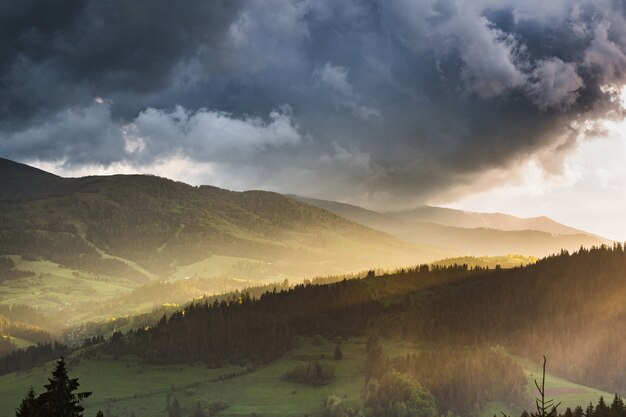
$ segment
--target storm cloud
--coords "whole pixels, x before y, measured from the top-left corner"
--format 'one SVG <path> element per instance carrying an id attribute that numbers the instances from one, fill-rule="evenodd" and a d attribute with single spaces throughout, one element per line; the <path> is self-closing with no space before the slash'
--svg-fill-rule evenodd
<path id="1" fill-rule="evenodd" d="M 473 183 L 486 171 L 505 168 L 537 154 L 547 170 L 558 170 L 559 161 L 575 146 L 588 122 L 624 116 L 618 94 L 626 80 L 626 7 L 622 1 L 600 0 L 515 1 L 495 0 L 322 0 L 192 1 L 146 0 L 129 1 L 66 0 L 55 2 L 33 0 L 0 4 L 0 155 L 18 160 L 60 164 L 67 171 L 126 164 L 147 170 L 170 157 L 213 166 L 213 175 L 204 180 L 238 188 L 262 188 L 306 194 L 367 204 L 414 204 Z"/>

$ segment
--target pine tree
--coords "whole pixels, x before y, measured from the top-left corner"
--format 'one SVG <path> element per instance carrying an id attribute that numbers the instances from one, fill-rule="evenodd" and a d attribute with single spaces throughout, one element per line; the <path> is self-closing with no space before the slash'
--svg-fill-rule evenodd
<path id="1" fill-rule="evenodd" d="M 38 408 L 37 399 L 32 386 L 31 386 L 25 397 L 16 411 L 16 417 L 38 417 L 40 413 Z"/>
<path id="2" fill-rule="evenodd" d="M 62 357 L 57 363 L 48 384 L 45 385 L 46 391 L 39 396 L 38 400 L 39 406 L 46 416 L 51 417 L 82 417 L 84 409 L 81 405 L 81 401 L 91 395 L 91 392 L 87 392 L 75 393 L 79 386 L 78 379 L 69 379 L 66 368 L 64 358 Z"/>
<path id="3" fill-rule="evenodd" d="M 169 417 L 181 417 L 182 415 L 181 411 L 181 407 L 176 397 L 168 408 L 168 411 Z"/>
<path id="4" fill-rule="evenodd" d="M 102 411 L 98 411 L 96 415 L 96 417 L 104 417 L 104 413 Z"/>
<path id="5" fill-rule="evenodd" d="M 546 362 L 546 358 L 544 355 L 543 360 L 542 378 L 541 387 L 535 379 L 535 385 L 540 395 L 539 398 L 535 398 L 536 408 L 537 409 L 536 413 L 531 413 L 532 417 L 557 417 L 557 409 L 561 402 L 555 405 L 553 399 L 546 400 L 545 395 L 545 384 Z"/>
<path id="6" fill-rule="evenodd" d="M 334 353 L 334 358 L 335 360 L 339 360 L 343 359 L 343 354 L 341 349 L 339 345 L 337 345 L 337 346 Z"/>

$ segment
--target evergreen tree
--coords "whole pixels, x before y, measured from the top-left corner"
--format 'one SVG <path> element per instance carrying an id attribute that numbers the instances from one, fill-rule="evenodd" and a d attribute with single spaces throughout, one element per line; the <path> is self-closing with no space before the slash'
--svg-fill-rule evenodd
<path id="1" fill-rule="evenodd" d="M 32 385 L 22 401 L 19 407 L 16 411 L 16 417 L 38 417 L 40 413 L 39 412 L 37 401 Z"/>
<path id="2" fill-rule="evenodd" d="M 339 360 L 343 359 L 343 354 L 341 349 L 339 345 L 338 345 L 335 350 L 334 354 L 334 358 L 335 360 Z"/>
<path id="3" fill-rule="evenodd" d="M 174 399 L 172 403 L 169 405 L 168 410 L 169 417 L 180 417 L 182 416 L 181 407 L 177 399 Z"/>
<path id="4" fill-rule="evenodd" d="M 79 386 L 78 379 L 69 379 L 66 368 L 64 358 L 62 357 L 57 363 L 48 384 L 45 385 L 46 391 L 39 396 L 38 401 L 40 407 L 47 417 L 82 417 L 84 409 L 81 405 L 81 401 L 91 395 L 91 392 L 87 392 L 75 393 Z"/>
<path id="5" fill-rule="evenodd" d="M 104 415 L 102 411 L 98 411 L 98 414 L 97 412 L 96 417 L 104 417 Z"/>

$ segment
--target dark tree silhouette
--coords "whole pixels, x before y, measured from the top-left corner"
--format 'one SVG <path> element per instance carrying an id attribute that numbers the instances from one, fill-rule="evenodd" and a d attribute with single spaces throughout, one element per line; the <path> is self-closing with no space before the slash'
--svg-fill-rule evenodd
<path id="1" fill-rule="evenodd" d="M 91 392 L 85 392 L 75 393 L 79 386 L 78 380 L 69 378 L 63 356 L 57 363 L 48 384 L 44 386 L 47 390 L 38 397 L 38 408 L 46 413 L 45 415 L 51 417 L 82 417 L 84 409 L 81 405 L 81 401 L 91 395 Z"/>
<path id="2" fill-rule="evenodd" d="M 182 414 L 181 407 L 177 399 L 174 399 L 172 403 L 168 405 L 168 416 L 171 417 L 182 417 Z"/>
<path id="3" fill-rule="evenodd" d="M 343 353 L 339 345 L 338 345 L 335 350 L 334 353 L 334 358 L 335 360 L 339 360 L 343 359 Z"/>
<path id="4" fill-rule="evenodd" d="M 39 417 L 37 399 L 34 391 L 32 385 L 16 411 L 16 417 Z"/>

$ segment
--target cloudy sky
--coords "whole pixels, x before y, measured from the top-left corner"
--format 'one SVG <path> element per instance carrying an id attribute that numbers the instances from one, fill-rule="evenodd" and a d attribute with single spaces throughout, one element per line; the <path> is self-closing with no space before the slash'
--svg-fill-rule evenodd
<path id="1" fill-rule="evenodd" d="M 66 175 L 142 172 L 157 174 L 196 184 L 212 184 L 233 189 L 260 188 L 350 202 L 376 209 L 399 209 L 426 203 L 484 211 L 503 211 L 521 215 L 545 215 L 612 238 L 626 239 L 626 147 L 623 86 L 626 81 L 626 2 L 615 0 L 214 0 L 210 1 L 126 0 L 30 0 L 0 3 L 0 155 Z"/>

